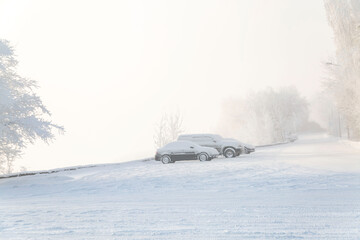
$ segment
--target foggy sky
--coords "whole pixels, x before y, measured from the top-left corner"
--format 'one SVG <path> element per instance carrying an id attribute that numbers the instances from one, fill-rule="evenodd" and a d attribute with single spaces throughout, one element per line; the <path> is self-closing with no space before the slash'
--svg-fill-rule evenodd
<path id="1" fill-rule="evenodd" d="M 37 91 L 50 111 L 54 122 L 65 126 L 67 132 L 49 145 L 39 142 L 27 149 L 23 158 L 15 163 L 33 170 L 76 165 L 129 160 L 152 156 L 155 151 L 153 141 L 154 126 L 164 112 L 178 111 L 182 113 L 186 132 L 212 132 L 217 123 L 223 99 L 245 95 L 249 92 L 269 86 L 275 87 L 295 85 L 304 96 L 310 97 L 320 90 L 323 73 L 322 63 L 335 54 L 331 30 L 327 23 L 322 0 L 256 0 L 240 1 L 208 0 L 186 1 L 148 1 L 144 0 L 112 1 L 48 1 L 0 0 L 0 38 L 9 40 L 15 47 L 21 75 L 36 80 L 40 87 Z"/>

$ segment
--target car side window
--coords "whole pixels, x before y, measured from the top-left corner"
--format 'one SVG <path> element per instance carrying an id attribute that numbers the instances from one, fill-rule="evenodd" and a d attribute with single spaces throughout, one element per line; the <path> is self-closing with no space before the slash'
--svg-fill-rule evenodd
<path id="1" fill-rule="evenodd" d="M 167 149 L 172 150 L 177 148 L 178 146 L 178 144 L 174 143 L 170 143 L 169 145 L 168 143 Z"/>

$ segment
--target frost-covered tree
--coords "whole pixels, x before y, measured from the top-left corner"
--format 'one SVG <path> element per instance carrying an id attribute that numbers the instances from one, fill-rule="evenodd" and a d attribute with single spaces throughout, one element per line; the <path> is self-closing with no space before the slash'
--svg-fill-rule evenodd
<path id="1" fill-rule="evenodd" d="M 308 105 L 305 99 L 303 99 L 295 88 L 289 87 L 275 91 L 271 88 L 255 93 L 250 94 L 247 98 L 233 99 L 225 102 L 222 114 L 222 118 L 219 124 L 218 132 L 225 136 L 231 137 L 235 137 L 244 141 L 255 144 L 266 144 L 286 141 L 289 136 L 298 132 L 299 127 L 303 125 L 308 119 Z"/>
<path id="2" fill-rule="evenodd" d="M 13 160 L 19 157 L 28 144 L 32 144 L 37 138 L 47 142 L 54 139 L 54 130 L 64 131 L 63 127 L 57 125 L 46 119 L 51 114 L 43 104 L 40 98 L 34 91 L 37 87 L 36 82 L 25 78 L 18 75 L 16 71 L 17 61 L 14 55 L 14 51 L 7 40 L 0 40 L 0 170 L 3 172 L 11 172 Z"/>
<path id="3" fill-rule="evenodd" d="M 333 30 L 336 47 L 336 60 L 333 62 L 328 62 L 326 65 L 329 72 L 329 76 L 326 82 L 326 88 L 332 95 L 335 101 L 337 109 L 341 116 L 344 120 L 351 138 L 356 139 L 360 139 L 360 0 L 324 0 L 325 6 L 327 13 L 329 23 Z"/>
<path id="4" fill-rule="evenodd" d="M 157 124 L 155 128 L 154 139 L 155 148 L 159 148 L 163 146 L 169 142 L 168 140 L 167 123 L 167 116 L 165 115 L 163 115 L 160 120 Z"/>
<path id="5" fill-rule="evenodd" d="M 171 142 L 176 140 L 179 135 L 183 132 L 182 125 L 182 119 L 181 114 L 178 112 L 168 115 L 169 114 L 164 114 L 161 118 L 155 129 L 154 139 L 155 147 L 159 148 Z"/>
<path id="6" fill-rule="evenodd" d="M 168 128 L 169 140 L 174 142 L 183 131 L 182 126 L 182 118 L 179 112 L 178 112 L 168 116 L 168 122 L 167 126 Z"/>

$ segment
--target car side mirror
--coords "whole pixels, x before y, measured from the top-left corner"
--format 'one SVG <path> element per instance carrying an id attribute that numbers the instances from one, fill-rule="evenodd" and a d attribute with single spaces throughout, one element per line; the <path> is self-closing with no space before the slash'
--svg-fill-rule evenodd
<path id="1" fill-rule="evenodd" d="M 189 147 L 192 149 L 195 147 L 191 146 Z"/>
<path id="2" fill-rule="evenodd" d="M 218 141 L 214 140 L 212 141 L 215 143 Z"/>

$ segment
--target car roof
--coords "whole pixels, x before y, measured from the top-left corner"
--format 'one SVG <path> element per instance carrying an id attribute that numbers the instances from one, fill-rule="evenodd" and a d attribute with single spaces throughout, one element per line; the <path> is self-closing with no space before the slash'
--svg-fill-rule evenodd
<path id="1" fill-rule="evenodd" d="M 179 135 L 179 137 L 177 138 L 190 137 L 188 138 L 193 137 L 218 137 L 222 138 L 220 135 L 216 134 L 182 134 L 184 135 Z"/>
<path id="2" fill-rule="evenodd" d="M 164 147 L 171 145 L 176 145 L 176 144 L 180 145 L 184 144 L 182 145 L 188 145 L 201 146 L 193 142 L 189 141 L 178 140 L 178 141 L 171 142 L 165 145 Z"/>

